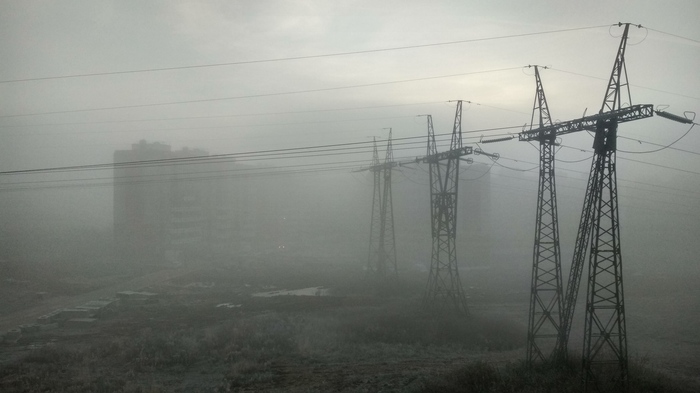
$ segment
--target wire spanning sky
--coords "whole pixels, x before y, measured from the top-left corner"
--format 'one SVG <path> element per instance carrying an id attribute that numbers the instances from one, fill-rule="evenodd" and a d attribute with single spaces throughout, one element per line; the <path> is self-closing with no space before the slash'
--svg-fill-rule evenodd
<path id="1" fill-rule="evenodd" d="M 455 99 L 465 100 L 463 131 L 507 127 L 530 122 L 535 86 L 530 64 L 551 67 L 540 72 L 553 118 L 563 121 L 599 111 L 622 31 L 617 21 L 643 25 L 631 28 L 626 60 L 633 104 L 667 105 L 670 113 L 700 112 L 700 28 L 697 21 L 700 5 L 695 1 L 583 1 L 579 2 L 523 1 L 466 2 L 382 1 L 66 1 L 56 2 L 13 0 L 0 2 L 0 171 L 87 165 L 110 162 L 115 149 L 125 149 L 142 139 L 167 143 L 176 149 L 187 146 L 218 154 L 366 141 L 375 136 L 385 139 L 390 126 L 396 138 L 421 136 L 426 133 L 424 114 L 432 114 L 438 134 L 451 131 Z M 700 188 L 700 159 L 700 130 L 693 130 L 670 149 L 647 155 L 619 154 L 641 162 L 621 161 L 619 177 L 695 194 Z M 657 117 L 621 126 L 619 149 L 640 152 L 657 149 L 678 139 L 689 127 Z M 574 148 L 559 151 L 562 170 L 587 171 L 589 154 L 591 139 L 587 134 L 566 136 L 563 143 Z M 512 160 L 503 166 L 528 170 L 537 159 L 536 150 L 516 140 L 481 146 Z M 484 139 L 517 130 L 483 132 Z M 425 147 L 419 146 L 401 155 L 422 155 Z"/>

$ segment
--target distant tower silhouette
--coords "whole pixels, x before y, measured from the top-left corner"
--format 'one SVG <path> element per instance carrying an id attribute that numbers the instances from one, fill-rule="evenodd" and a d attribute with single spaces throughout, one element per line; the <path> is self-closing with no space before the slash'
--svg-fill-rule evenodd
<path id="1" fill-rule="evenodd" d="M 456 236 L 458 189 L 459 163 L 462 156 L 472 154 L 472 147 L 462 148 L 461 120 L 462 114 L 462 101 L 458 101 L 452 135 L 450 150 L 444 153 L 438 153 L 436 145 L 432 119 L 431 115 L 427 115 L 428 127 L 427 156 L 424 161 L 429 163 L 431 202 L 431 214 L 432 252 L 429 276 L 424 298 L 427 307 L 450 307 L 459 313 L 468 314 L 466 299 L 459 276 L 456 251 Z"/>
<path id="2" fill-rule="evenodd" d="M 381 280 L 390 279 L 396 279 L 398 275 L 394 226 L 392 187 L 392 168 L 397 164 L 393 161 L 392 132 L 390 128 L 385 159 L 383 165 L 379 162 L 376 142 L 375 138 L 372 166 L 368 169 L 373 172 L 374 185 L 370 233 L 370 243 L 367 270 L 369 274 Z"/>
<path id="3" fill-rule="evenodd" d="M 370 227 L 369 246 L 369 252 L 367 266 L 367 271 L 368 275 L 376 276 L 383 273 L 382 265 L 380 267 L 381 241 L 384 237 L 380 235 L 382 225 L 381 212 L 382 208 L 381 187 L 382 171 L 379 162 L 376 137 L 373 144 L 373 158 L 370 170 L 373 176 L 373 190 L 372 211 Z"/>

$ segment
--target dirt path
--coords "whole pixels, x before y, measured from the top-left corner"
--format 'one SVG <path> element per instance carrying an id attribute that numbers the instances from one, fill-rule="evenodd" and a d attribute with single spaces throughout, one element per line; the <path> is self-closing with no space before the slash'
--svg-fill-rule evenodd
<path id="1" fill-rule="evenodd" d="M 18 311 L 4 316 L 0 318 L 0 332 L 16 328 L 20 325 L 34 323 L 38 317 L 60 308 L 68 308 L 78 306 L 92 300 L 96 300 L 102 298 L 113 298 L 117 292 L 126 291 L 130 290 L 135 291 L 186 274 L 190 273 L 196 269 L 190 268 L 178 268 L 176 269 L 166 269 L 151 273 L 123 282 L 111 285 L 89 292 L 72 296 L 59 296 L 44 300 L 41 304 Z"/>

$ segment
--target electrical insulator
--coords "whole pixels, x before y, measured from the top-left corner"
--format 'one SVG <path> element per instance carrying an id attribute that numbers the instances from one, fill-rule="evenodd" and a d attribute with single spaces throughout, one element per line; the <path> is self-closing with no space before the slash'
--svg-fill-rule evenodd
<path id="1" fill-rule="evenodd" d="M 692 124 L 694 120 L 688 118 L 673 114 L 663 111 L 655 111 L 655 113 L 659 116 L 678 122 L 688 124 Z"/>

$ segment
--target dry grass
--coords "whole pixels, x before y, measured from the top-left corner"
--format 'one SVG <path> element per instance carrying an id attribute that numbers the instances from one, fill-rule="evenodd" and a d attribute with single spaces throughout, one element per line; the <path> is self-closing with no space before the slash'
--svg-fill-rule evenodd
<path id="1" fill-rule="evenodd" d="M 581 380 L 578 363 L 540 366 L 530 371 L 520 363 L 496 364 L 466 359 L 465 354 L 470 354 L 471 359 L 520 348 L 524 341 L 522 326 L 508 321 L 491 318 L 426 314 L 415 299 L 394 298 L 378 301 L 339 302 L 335 299 L 297 299 L 292 300 L 269 299 L 268 304 L 260 300 L 225 318 L 202 320 L 203 316 L 214 312 L 209 304 L 198 309 L 174 304 L 169 315 L 165 308 L 134 313 L 132 317 L 142 321 L 130 330 L 119 330 L 120 335 L 72 346 L 57 344 L 35 350 L 20 361 L 0 368 L 0 392 L 82 392 L 271 391 L 343 391 L 352 392 L 375 391 L 444 392 L 468 391 L 481 392 L 579 392 Z M 631 384 L 634 392 L 690 392 L 695 390 L 660 374 L 652 373 L 638 361 L 631 369 Z M 161 321 L 178 321 L 174 323 L 147 324 L 154 314 Z"/>
<path id="2" fill-rule="evenodd" d="M 442 375 L 427 382 L 421 391 L 427 393 L 475 392 L 492 393 L 506 392 L 517 393 L 577 393 L 583 391 L 581 367 L 580 362 L 572 360 L 566 363 L 541 364 L 530 369 L 523 362 L 511 363 L 503 367 L 498 368 L 491 364 L 480 362 L 471 363 L 456 371 Z M 633 361 L 630 368 L 630 374 L 628 384 L 628 392 L 643 393 L 688 393 L 697 392 L 696 388 L 681 381 L 677 381 L 647 368 L 637 361 Z M 610 390 L 604 387 L 603 392 L 618 390 Z"/>

